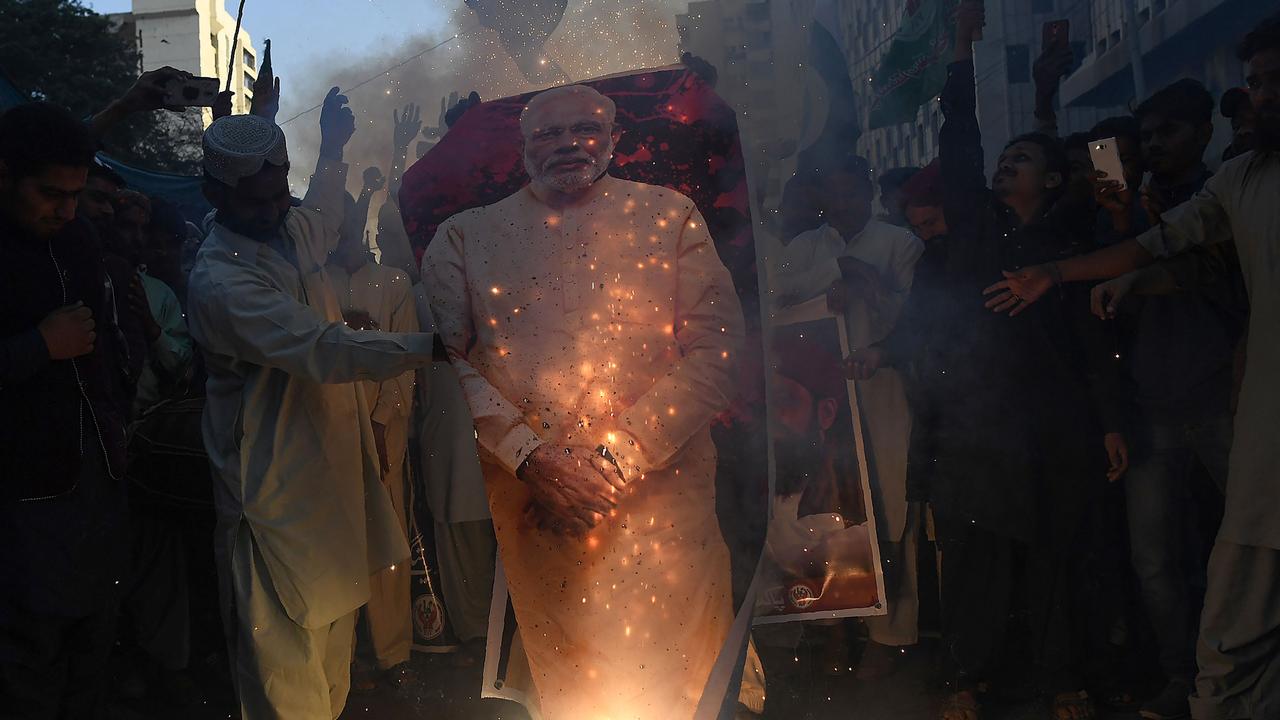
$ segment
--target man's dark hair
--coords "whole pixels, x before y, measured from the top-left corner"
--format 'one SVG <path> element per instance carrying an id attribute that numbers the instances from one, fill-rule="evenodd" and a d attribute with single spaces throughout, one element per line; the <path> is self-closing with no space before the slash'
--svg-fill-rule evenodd
<path id="1" fill-rule="evenodd" d="M 1139 105 L 1134 112 L 1135 118 L 1140 124 L 1145 117 L 1152 114 L 1198 126 L 1212 122 L 1216 104 L 1212 95 L 1203 84 L 1193 79 L 1185 78 L 1161 89 Z"/>
<path id="2" fill-rule="evenodd" d="M 102 179 L 119 189 L 123 189 L 127 187 L 127 183 L 114 169 L 96 162 L 89 165 L 89 177 Z"/>
<path id="3" fill-rule="evenodd" d="M 0 158 L 15 178 L 27 177 L 41 172 L 45 167 L 58 165 L 62 166 L 85 167 L 92 165 L 96 151 L 96 142 L 89 128 L 64 108 L 50 103 L 36 102 L 14 106 L 0 115 Z"/>
<path id="4" fill-rule="evenodd" d="M 1280 48 L 1280 13 L 1258 23 L 1243 39 L 1236 50 L 1239 61 L 1249 63 L 1254 56 L 1261 52 Z"/>
<path id="5" fill-rule="evenodd" d="M 889 169 L 881 173 L 878 178 L 879 191 L 884 195 L 900 188 L 919 172 L 921 168 L 917 167 L 899 167 Z"/>
<path id="6" fill-rule="evenodd" d="M 1077 132 L 1069 135 L 1063 139 L 1062 143 L 1064 151 L 1068 152 L 1079 149 L 1087 149 L 1088 145 L 1091 140 L 1090 134 L 1086 132 Z"/>
<path id="7" fill-rule="evenodd" d="M 1057 139 L 1047 134 L 1039 132 L 1030 132 L 1013 138 L 1006 144 L 1005 149 L 1021 142 L 1026 142 L 1038 145 L 1044 153 L 1046 164 L 1046 172 L 1056 172 L 1061 174 L 1065 180 L 1069 175 L 1069 163 L 1062 143 Z"/>
<path id="8" fill-rule="evenodd" d="M 1088 133 L 1088 140 L 1092 141 L 1110 138 L 1126 138 L 1136 144 L 1141 143 L 1139 124 L 1133 116 L 1113 116 L 1098 122 Z"/>
<path id="9" fill-rule="evenodd" d="M 1251 102 L 1247 89 L 1236 87 L 1227 90 L 1219 100 L 1219 111 L 1224 118 L 1233 119 L 1247 111 L 1251 106 Z"/>
<path id="10" fill-rule="evenodd" d="M 860 180 L 869 192 L 873 186 L 869 163 L 866 159 L 853 153 L 849 153 L 837 159 L 824 163 L 824 167 L 820 168 L 820 174 L 833 173 L 842 173 L 852 175 Z"/>

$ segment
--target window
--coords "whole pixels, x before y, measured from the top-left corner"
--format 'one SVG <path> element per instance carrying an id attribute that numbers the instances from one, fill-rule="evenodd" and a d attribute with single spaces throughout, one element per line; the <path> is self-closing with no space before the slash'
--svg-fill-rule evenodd
<path id="1" fill-rule="evenodd" d="M 243 64 L 250 69 L 256 69 L 256 58 L 247 50 L 243 50 Z"/>
<path id="2" fill-rule="evenodd" d="M 243 83 L 244 81 L 243 88 L 252 88 L 256 79 L 247 73 L 245 73 Z"/>
<path id="3" fill-rule="evenodd" d="M 1031 78 L 1030 67 L 1030 55 L 1029 46 L 1024 44 L 1006 46 L 1006 58 L 1007 80 L 1009 84 L 1029 82 Z"/>

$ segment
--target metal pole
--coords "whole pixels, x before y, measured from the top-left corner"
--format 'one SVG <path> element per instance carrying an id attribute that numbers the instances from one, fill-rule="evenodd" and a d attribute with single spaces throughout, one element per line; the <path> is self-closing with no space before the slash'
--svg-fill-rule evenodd
<path id="1" fill-rule="evenodd" d="M 1133 77 L 1135 96 L 1135 101 L 1140 102 L 1146 98 L 1146 85 L 1143 61 L 1143 52 L 1141 44 L 1140 31 L 1137 21 L 1136 0 L 1124 0 L 1124 21 L 1128 28 L 1127 36 L 1127 42 Z"/>
<path id="2" fill-rule="evenodd" d="M 245 0 L 240 0 L 237 15 L 235 28 L 228 66 L 226 88 L 227 92 L 231 90 L 233 74 L 236 63 L 236 52 L 238 48 L 238 37 L 241 27 L 244 12 Z"/>

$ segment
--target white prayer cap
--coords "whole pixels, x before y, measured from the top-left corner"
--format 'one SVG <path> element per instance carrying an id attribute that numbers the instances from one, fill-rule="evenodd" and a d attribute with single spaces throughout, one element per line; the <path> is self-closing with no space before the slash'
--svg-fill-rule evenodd
<path id="1" fill-rule="evenodd" d="M 616 102 L 587 85 L 570 85 L 553 88 L 539 93 L 531 98 L 523 110 L 520 119 L 522 130 L 529 130 L 526 126 L 528 118 L 540 107 L 556 101 L 571 98 L 577 98 L 590 102 L 596 106 L 596 111 L 606 125 L 612 125 L 616 118 Z"/>
<path id="2" fill-rule="evenodd" d="M 262 170 L 264 162 L 279 167 L 288 165 L 288 158 L 285 136 L 280 127 L 261 117 L 254 115 L 233 115 L 223 117 L 214 122 L 205 132 L 203 138 L 204 168 L 210 176 L 231 187 L 235 187 L 240 179 L 254 175 Z"/>

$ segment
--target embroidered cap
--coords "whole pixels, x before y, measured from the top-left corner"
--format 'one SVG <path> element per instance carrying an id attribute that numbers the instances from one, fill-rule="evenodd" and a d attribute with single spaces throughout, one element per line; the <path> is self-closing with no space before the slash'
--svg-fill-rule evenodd
<path id="1" fill-rule="evenodd" d="M 254 175 L 261 171 L 265 162 L 277 167 L 288 165 L 288 158 L 285 136 L 280 127 L 261 117 L 254 115 L 234 115 L 219 118 L 205 132 L 203 138 L 204 168 L 212 177 L 229 186 L 235 187 L 240 179 Z"/>

